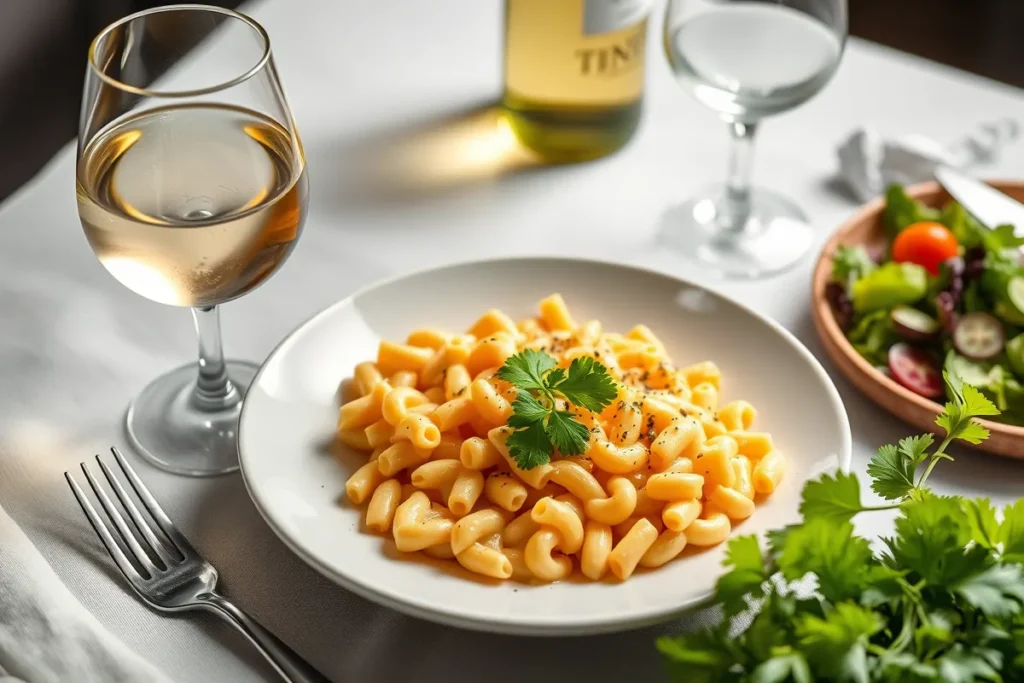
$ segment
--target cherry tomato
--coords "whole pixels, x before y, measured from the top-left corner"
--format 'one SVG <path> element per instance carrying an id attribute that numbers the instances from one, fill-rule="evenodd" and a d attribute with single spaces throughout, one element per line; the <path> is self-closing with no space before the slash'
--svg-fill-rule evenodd
<path id="1" fill-rule="evenodd" d="M 939 222 L 923 221 L 912 224 L 899 233 L 892 245 L 892 257 L 894 261 L 915 263 L 922 266 L 933 275 L 938 275 L 940 263 L 959 255 L 959 244 L 952 232 Z"/>

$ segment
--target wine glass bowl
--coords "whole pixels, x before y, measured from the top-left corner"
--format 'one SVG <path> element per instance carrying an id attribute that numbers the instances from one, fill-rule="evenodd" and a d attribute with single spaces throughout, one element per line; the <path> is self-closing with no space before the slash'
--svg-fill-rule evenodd
<path id="1" fill-rule="evenodd" d="M 225 472 L 237 468 L 236 426 L 242 397 L 257 368 L 255 364 L 223 360 L 216 306 L 247 293 L 271 276 L 291 253 L 306 216 L 308 185 L 303 151 L 274 65 L 266 32 L 252 19 L 233 11 L 199 5 L 178 5 L 147 10 L 122 19 L 98 34 L 90 49 L 80 130 L 76 184 L 79 215 L 89 244 L 104 267 L 124 286 L 158 303 L 192 308 L 200 341 L 200 363 L 172 371 L 148 385 L 129 407 L 127 434 L 141 454 L 166 470 L 195 475 Z M 182 62 L 156 86 L 151 82 L 179 58 Z"/>
<path id="2" fill-rule="evenodd" d="M 846 0 L 782 0 L 778 3 L 747 0 L 669 0 L 664 25 L 664 47 L 670 65 L 678 83 L 728 124 L 733 144 L 726 181 L 667 211 L 662 222 L 662 236 L 677 251 L 726 275 L 756 278 L 779 272 L 794 265 L 813 243 L 813 233 L 804 214 L 794 202 L 774 192 L 750 186 L 753 140 L 760 120 L 799 106 L 827 85 L 840 61 L 847 31 Z"/>

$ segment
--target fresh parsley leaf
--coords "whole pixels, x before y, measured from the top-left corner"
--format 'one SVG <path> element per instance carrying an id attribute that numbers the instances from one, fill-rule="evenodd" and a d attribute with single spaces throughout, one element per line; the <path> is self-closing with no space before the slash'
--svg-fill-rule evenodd
<path id="1" fill-rule="evenodd" d="M 553 379 L 549 376 L 551 389 L 560 393 L 572 404 L 583 407 L 593 412 L 599 412 L 611 403 L 617 395 L 616 383 L 604 366 L 590 357 L 577 357 L 569 365 L 567 376 L 562 379 Z"/>
<path id="2" fill-rule="evenodd" d="M 855 475 L 839 471 L 835 476 L 825 474 L 819 480 L 807 482 L 803 489 L 799 511 L 807 519 L 819 518 L 839 522 L 847 521 L 863 509 L 860 499 L 859 483 Z"/>
<path id="3" fill-rule="evenodd" d="M 810 683 L 814 680 L 806 659 L 801 653 L 791 652 L 772 657 L 758 666 L 750 675 L 750 683 L 785 683 L 789 681 L 796 683 Z"/>
<path id="4" fill-rule="evenodd" d="M 979 444 L 990 435 L 987 429 L 972 420 L 977 417 L 998 415 L 999 411 L 994 404 L 975 387 L 964 383 L 958 375 L 944 372 L 943 376 L 953 399 L 946 403 L 944 412 L 936 418 L 936 424 L 944 429 L 950 439 L 958 438 L 973 444 Z"/>
<path id="5" fill-rule="evenodd" d="M 1009 564 L 1007 565 L 994 565 L 975 575 L 971 576 L 954 586 L 953 592 L 990 618 L 999 618 L 1018 614 L 1024 601 L 1024 578 L 1020 564 Z"/>
<path id="6" fill-rule="evenodd" d="M 879 448 L 875 456 L 871 460 L 866 470 L 871 479 L 871 487 L 873 491 L 886 500 L 898 500 L 904 498 L 914 487 L 914 477 L 915 465 L 913 460 L 905 456 L 903 452 L 894 445 L 888 444 Z"/>
<path id="7" fill-rule="evenodd" d="M 508 358 L 495 375 L 500 379 L 508 382 L 523 390 L 539 390 L 545 388 L 544 374 L 556 366 L 557 362 L 550 354 L 531 349 L 527 349 Z"/>
<path id="8" fill-rule="evenodd" d="M 850 603 L 838 603 L 824 618 L 804 614 L 797 620 L 796 631 L 800 640 L 801 648 L 816 671 L 829 680 L 865 683 L 869 681 L 866 648 L 869 639 L 882 628 L 884 622 L 880 615 L 869 609 Z"/>
<path id="9" fill-rule="evenodd" d="M 972 421 L 966 423 L 963 429 L 956 433 L 955 437 L 972 444 L 979 444 L 988 438 L 989 434 L 989 430 L 976 422 Z"/>
<path id="10" fill-rule="evenodd" d="M 850 474 L 827 475 L 804 486 L 800 509 L 805 522 L 768 533 L 769 559 L 765 559 L 755 536 L 733 538 L 726 547 L 725 572 L 715 589 L 727 619 L 712 630 L 667 640 L 677 644 L 672 654 L 663 648 L 676 681 L 739 683 L 802 683 L 814 680 L 890 683 L 1024 681 L 1024 499 L 1004 510 L 1001 524 L 989 500 L 934 496 L 923 484 L 953 438 L 976 441 L 988 436 L 972 419 L 999 413 L 990 400 L 957 377 L 946 377 L 950 401 L 937 422 L 948 432 L 937 448 L 931 435 L 912 437 L 879 449 L 869 466 L 874 491 L 899 504 L 867 509 L 861 503 L 858 479 Z M 873 553 L 870 542 L 854 534 L 852 517 L 863 510 L 899 508 L 894 537 L 884 540 L 888 552 Z M 752 609 L 760 610 L 747 627 L 739 617 Z M 915 484 L 917 467 L 927 463 L 928 468 Z"/>
<path id="11" fill-rule="evenodd" d="M 904 572 L 882 564 L 872 564 L 866 568 L 862 578 L 867 586 L 860 595 L 858 601 L 862 606 L 867 607 L 877 608 L 883 605 L 892 605 L 897 601 L 905 597 L 905 589 L 901 582 Z"/>
<path id="12" fill-rule="evenodd" d="M 575 455 L 582 454 L 586 450 L 589 440 L 590 433 L 586 426 L 576 420 L 571 413 L 560 411 L 552 411 L 547 421 L 546 432 L 551 444 L 563 455 Z"/>
<path id="13" fill-rule="evenodd" d="M 552 445 L 541 422 L 533 422 L 524 428 L 518 429 L 510 434 L 506 442 L 511 456 L 515 459 L 517 464 L 521 469 L 526 470 L 549 462 L 552 449 Z"/>
<path id="14" fill-rule="evenodd" d="M 542 421 L 552 410 L 542 404 L 526 391 L 519 391 L 513 403 L 513 413 L 508 420 L 508 425 L 516 429 L 525 428 L 530 426 L 536 422 Z"/>
<path id="15" fill-rule="evenodd" d="M 738 614 L 748 609 L 747 596 L 756 599 L 763 595 L 762 585 L 769 577 L 766 571 L 760 546 L 755 535 L 733 537 L 728 541 L 725 560 L 723 564 L 731 569 L 720 577 L 716 585 L 716 600 L 722 603 L 727 616 Z"/>
<path id="16" fill-rule="evenodd" d="M 795 610 L 791 608 L 791 599 L 772 592 L 774 585 L 768 588 L 768 598 L 753 603 L 761 608 L 754 617 L 749 628 L 743 633 L 742 648 L 756 661 L 763 661 L 770 658 L 777 652 L 777 648 L 785 646 L 791 629 L 787 626 L 791 621 L 791 617 Z M 727 615 L 727 619 L 733 618 Z"/>
<path id="17" fill-rule="evenodd" d="M 967 651 L 962 645 L 957 644 L 937 661 L 938 679 L 945 683 L 974 683 L 979 680 L 998 681 L 1003 680 L 989 662 L 977 654 Z"/>
<path id="18" fill-rule="evenodd" d="M 999 527 L 998 534 L 998 540 L 1002 545 L 1002 561 L 1010 561 L 1024 564 L 1024 499 L 1020 499 L 1014 505 L 1003 508 L 1003 520 Z"/>
<path id="19" fill-rule="evenodd" d="M 777 559 L 778 566 L 785 578 L 791 581 L 799 580 L 808 574 L 813 574 L 817 577 L 819 593 L 828 600 L 834 602 L 856 598 L 868 587 L 869 568 L 878 565 L 873 559 L 870 547 L 867 541 L 853 534 L 853 525 L 848 521 L 841 521 L 825 518 L 810 518 L 805 524 L 790 528 L 782 539 L 783 544 Z"/>
<path id="20" fill-rule="evenodd" d="M 937 673 L 934 666 L 921 662 L 919 658 L 910 652 L 895 652 L 888 650 L 879 658 L 879 671 L 887 675 L 881 680 L 896 682 L 911 681 L 915 683 L 922 681 L 937 681 Z"/>
<path id="21" fill-rule="evenodd" d="M 497 374 L 498 378 L 513 384 L 518 391 L 508 423 L 515 430 L 508 440 L 510 453 L 521 469 L 529 469 L 548 462 L 555 448 L 564 455 L 576 455 L 585 452 L 590 436 L 588 429 L 569 412 L 560 409 L 568 403 L 596 412 L 608 405 L 617 395 L 616 383 L 603 365 L 588 357 L 575 359 L 566 370 L 558 367 L 555 359 L 547 353 L 529 349 L 507 359 Z"/>
<path id="22" fill-rule="evenodd" d="M 933 648 L 938 649 L 946 647 L 954 641 L 951 621 L 941 613 L 933 613 L 928 615 L 928 621 L 920 625 L 914 633 L 915 644 L 918 650 L 926 652 Z"/>
<path id="23" fill-rule="evenodd" d="M 671 679 L 679 683 L 717 683 L 723 680 L 736 655 L 735 649 L 729 637 L 728 624 L 724 623 L 718 626 L 693 633 L 674 637 L 661 637 L 656 642 L 656 646 L 665 658 Z"/>
<path id="24" fill-rule="evenodd" d="M 916 465 L 923 463 L 928 458 L 928 451 L 934 443 L 934 436 L 930 433 L 926 433 L 921 435 L 901 439 L 898 447 L 899 453 Z"/>
<path id="25" fill-rule="evenodd" d="M 987 497 L 971 500 L 964 500 L 964 506 L 971 532 L 971 539 L 978 545 L 990 550 L 994 548 L 999 539 L 999 524 L 996 519 L 995 510 Z"/>
<path id="26" fill-rule="evenodd" d="M 887 541 L 894 560 L 901 567 L 916 573 L 930 585 L 939 588 L 944 588 L 982 571 L 990 564 L 990 552 L 976 545 L 965 550 L 971 536 L 970 527 L 958 498 L 929 495 L 904 504 L 901 509 L 902 514 L 895 521 L 896 537 Z"/>
<path id="27" fill-rule="evenodd" d="M 545 383 L 549 389 L 553 386 L 563 381 L 566 376 L 566 372 L 564 368 L 560 367 L 555 367 L 546 374 L 545 379 Z"/>

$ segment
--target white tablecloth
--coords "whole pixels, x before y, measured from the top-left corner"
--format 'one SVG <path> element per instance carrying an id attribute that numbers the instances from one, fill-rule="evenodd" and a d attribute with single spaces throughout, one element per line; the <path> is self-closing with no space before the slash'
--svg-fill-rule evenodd
<path id="1" fill-rule="evenodd" d="M 500 89 L 501 7 L 499 0 L 271 0 L 249 7 L 273 37 L 275 54 L 308 154 L 313 199 L 306 230 L 291 260 L 269 284 L 223 310 L 226 341 L 230 354 L 260 360 L 294 325 L 371 280 L 424 266 L 482 256 L 549 253 L 617 257 L 705 282 L 779 320 L 821 357 L 807 310 L 811 259 L 784 276 L 760 283 L 716 283 L 702 272 L 684 267 L 653 243 L 662 210 L 725 173 L 726 127 L 676 86 L 656 48 L 661 38 L 652 31 L 646 114 L 636 140 L 617 156 L 589 164 L 422 187 L 395 175 L 381 192 L 369 192 L 356 180 L 367 166 L 395 154 L 398 139 L 414 167 L 438 138 L 433 123 L 490 101 Z M 69 145 L 38 178 L 0 207 L 0 499 L 77 597 L 113 632 L 180 682 L 275 680 L 246 643 L 226 626 L 202 616 L 168 618 L 146 610 L 126 588 L 84 522 L 60 472 L 114 443 L 123 444 L 121 422 L 128 399 L 156 374 L 194 358 L 195 346 L 188 311 L 158 306 L 127 291 L 102 270 L 81 234 L 73 196 L 73 148 Z M 237 475 L 209 480 L 181 479 L 140 465 L 143 476 L 202 553 L 220 570 L 225 590 L 258 619 L 337 682 L 443 681 L 452 683 L 546 681 L 568 672 L 610 682 L 632 673 L 657 681 L 659 665 L 650 640 L 662 629 L 593 638 L 544 640 L 484 635 L 428 624 L 370 604 L 324 579 L 287 551 L 257 515 Z M 853 40 L 832 83 L 812 102 L 761 127 L 755 178 L 798 199 L 816 224 L 820 242 L 853 208 L 831 182 L 835 145 L 850 129 L 870 122 L 888 133 L 918 132 L 951 141 L 978 122 L 1008 116 L 1024 120 L 1021 91 Z M 1017 497 L 1024 483 L 1023 464 L 961 451 L 956 462 L 938 466 L 931 480 L 940 491 L 989 496 L 1000 504 Z M 836 377 L 852 420 L 855 470 L 862 473 L 874 448 L 910 432 Z M 1011 150 L 990 175 L 1024 177 L 1024 147 Z M 865 521 L 877 533 L 887 521 Z"/>

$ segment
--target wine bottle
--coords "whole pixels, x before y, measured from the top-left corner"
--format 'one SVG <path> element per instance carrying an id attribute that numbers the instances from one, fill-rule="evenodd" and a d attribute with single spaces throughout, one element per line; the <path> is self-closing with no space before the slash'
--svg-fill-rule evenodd
<path id="1" fill-rule="evenodd" d="M 610 154 L 625 145 L 634 133 L 641 117 L 645 67 L 645 45 L 649 0 L 506 0 L 505 84 L 503 102 L 508 121 L 521 142 L 552 162 L 582 161 Z"/>

